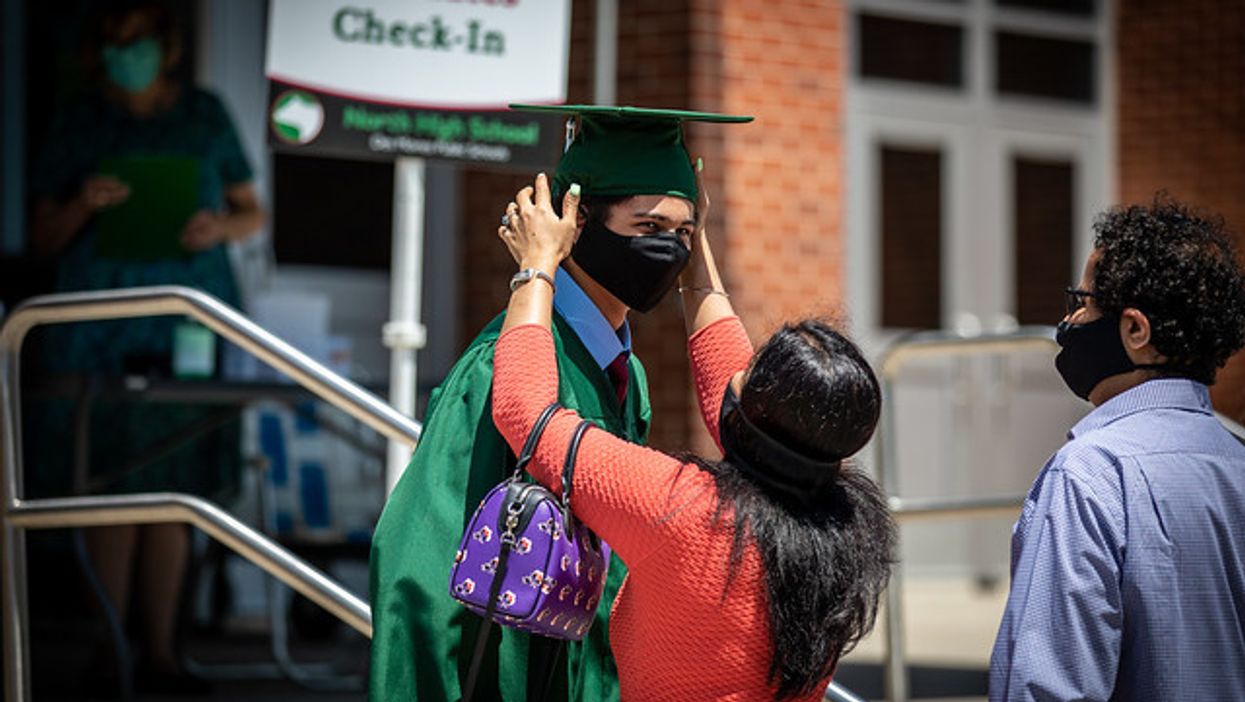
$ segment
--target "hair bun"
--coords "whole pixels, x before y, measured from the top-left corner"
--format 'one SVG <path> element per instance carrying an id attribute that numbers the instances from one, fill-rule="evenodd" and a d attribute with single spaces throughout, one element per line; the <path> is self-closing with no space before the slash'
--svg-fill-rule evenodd
<path id="1" fill-rule="evenodd" d="M 843 458 L 815 459 L 791 448 L 774 438 L 751 422 L 742 409 L 733 388 L 728 386 L 723 402 L 720 423 L 720 436 L 726 460 L 763 488 L 793 498 L 806 505 L 815 502 L 835 480 L 841 470 Z"/>

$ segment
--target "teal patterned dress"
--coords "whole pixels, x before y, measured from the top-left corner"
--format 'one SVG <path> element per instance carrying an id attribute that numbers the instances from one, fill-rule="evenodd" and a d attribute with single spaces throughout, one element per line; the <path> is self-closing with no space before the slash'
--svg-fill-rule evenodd
<path id="1" fill-rule="evenodd" d="M 198 208 L 223 212 L 227 188 L 252 180 L 252 171 L 228 114 L 219 99 L 204 90 L 184 88 L 169 110 L 142 119 L 100 97 L 87 98 L 63 111 L 53 123 L 31 178 L 31 195 L 64 202 L 72 198 L 104 159 L 135 156 L 191 157 L 198 162 Z M 236 420 L 204 434 L 202 438 L 168 453 L 158 449 L 169 437 L 206 424 L 223 409 L 214 407 L 100 401 L 92 409 L 90 473 L 97 492 L 182 491 L 220 499 L 234 492 L 240 463 Z M 106 257 L 96 253 L 96 228 L 90 222 L 60 255 L 56 289 L 66 292 L 168 284 L 184 285 L 200 289 L 235 307 L 241 306 L 238 289 L 224 245 L 184 257 L 137 261 Z M 125 370 L 171 357 L 173 329 L 184 317 L 162 317 L 54 326 L 42 335 L 35 365 L 43 372 L 118 376 Z M 71 488 L 68 452 L 72 422 L 72 403 L 57 399 L 32 408 L 29 450 L 28 477 L 31 493 L 66 494 Z M 140 458 L 163 454 L 159 459 L 127 472 L 124 468 Z"/>

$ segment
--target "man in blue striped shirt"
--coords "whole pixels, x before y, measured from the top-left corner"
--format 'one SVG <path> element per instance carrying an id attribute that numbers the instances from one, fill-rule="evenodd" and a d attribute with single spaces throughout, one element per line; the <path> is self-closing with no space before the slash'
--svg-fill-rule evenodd
<path id="1" fill-rule="evenodd" d="M 1058 369 L 1071 390 L 1096 407 L 1070 430 L 1068 443 L 1052 457 L 1037 478 L 1014 530 L 1011 591 L 990 662 L 991 701 L 1050 700 L 1245 700 L 1245 447 L 1223 428 L 1213 415 L 1207 387 L 1230 354 L 1245 346 L 1245 278 L 1219 222 L 1205 219 L 1166 199 L 1107 212 L 1095 223 L 1096 240 L 1078 289 L 1068 289 L 1068 315 L 1060 325 Z"/>

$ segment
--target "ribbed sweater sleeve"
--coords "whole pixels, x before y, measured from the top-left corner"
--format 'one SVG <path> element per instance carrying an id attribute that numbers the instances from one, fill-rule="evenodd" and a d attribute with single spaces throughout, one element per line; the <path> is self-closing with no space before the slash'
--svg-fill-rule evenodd
<path id="1" fill-rule="evenodd" d="M 672 514 L 709 488 L 708 475 L 666 454 L 631 443 L 600 429 L 586 431 L 580 445 L 573 478 L 571 503 L 574 514 L 608 542 L 629 565 L 635 565 L 664 541 L 673 528 Z M 493 419 L 500 432 L 515 452 L 519 451 L 543 409 L 557 399 L 558 377 L 553 339 L 548 328 L 537 325 L 525 325 L 503 332 L 497 343 L 494 356 Z M 528 471 L 535 479 L 560 495 L 562 469 L 569 441 L 581 418 L 572 410 L 561 410 L 552 418 L 539 441 Z"/>
<path id="2" fill-rule="evenodd" d="M 691 335 L 688 341 L 689 354 L 702 418 L 711 436 L 720 449 L 719 420 L 722 401 L 727 384 L 736 373 L 747 368 L 753 355 L 753 347 L 739 318 L 732 316 L 715 321 Z"/>

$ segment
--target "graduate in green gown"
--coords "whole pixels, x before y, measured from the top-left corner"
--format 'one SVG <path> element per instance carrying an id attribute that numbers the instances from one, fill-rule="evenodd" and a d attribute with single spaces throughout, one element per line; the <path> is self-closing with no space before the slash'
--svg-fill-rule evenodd
<path id="1" fill-rule="evenodd" d="M 561 403 L 616 435 L 639 444 L 646 440 L 651 415 L 643 366 L 630 351 L 628 310 L 649 311 L 674 284 L 688 257 L 688 242 L 695 225 L 696 179 L 682 137 L 682 121 L 741 122 L 752 118 L 663 110 L 578 106 L 520 108 L 575 115 L 578 128 L 553 177 L 556 202 L 573 182 L 582 187 L 580 234 L 571 256 L 558 273 L 555 283 L 554 337 L 558 353 Z M 464 527 L 483 496 L 509 473 L 508 448 L 492 424 L 490 403 L 494 345 L 503 321 L 500 315 L 477 336 L 430 398 L 421 441 L 387 503 L 375 530 L 370 561 L 370 586 L 374 628 L 369 689 L 371 701 L 409 700 L 440 701 L 461 699 L 482 620 L 448 596 L 449 575 Z M 596 622 L 582 642 L 570 643 L 560 657 L 557 641 L 494 626 L 472 696 L 474 700 L 599 702 L 619 699 L 617 674 L 608 643 L 608 615 L 627 568 L 614 556 Z"/>

